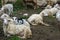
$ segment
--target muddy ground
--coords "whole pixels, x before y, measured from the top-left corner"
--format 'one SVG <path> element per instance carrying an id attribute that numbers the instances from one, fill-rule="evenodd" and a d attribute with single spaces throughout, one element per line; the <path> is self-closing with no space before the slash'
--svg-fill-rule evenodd
<path id="1" fill-rule="evenodd" d="M 26 40 L 60 40 L 60 22 L 58 22 L 55 18 L 49 17 L 44 17 L 44 22 L 52 26 L 45 26 L 41 24 L 35 25 L 37 26 L 33 26 L 31 25 L 32 34 L 33 32 L 32 38 Z M 29 15 L 29 16 L 34 13 L 39 13 L 40 12 L 40 8 L 39 10 L 35 10 L 32 9 L 28 10 L 18 11 L 21 12 L 26 13 L 26 11 Z M 5 36 L 4 38 L 2 26 L 2 22 L 0 22 L 0 40 L 7 40 L 7 38 Z M 21 13 L 16 13 L 19 14 L 20 14 Z M 19 16 L 20 16 L 21 15 L 19 15 Z"/>

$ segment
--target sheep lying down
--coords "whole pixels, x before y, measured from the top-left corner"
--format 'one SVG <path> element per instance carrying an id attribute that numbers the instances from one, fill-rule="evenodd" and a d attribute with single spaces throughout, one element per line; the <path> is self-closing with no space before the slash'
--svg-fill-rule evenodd
<path id="1" fill-rule="evenodd" d="M 29 37 L 33 34 L 32 33 L 30 29 L 30 26 L 22 24 L 21 25 L 17 25 L 15 24 L 13 19 L 10 17 L 8 17 L 9 15 L 8 16 L 4 14 L 0 17 L 4 20 L 3 23 L 3 29 L 4 33 L 6 36 L 13 35 L 18 35 L 18 37 L 23 38 L 31 38 Z"/>
<path id="2" fill-rule="evenodd" d="M 46 26 L 50 26 L 49 25 L 43 22 L 43 13 L 41 14 L 35 14 L 31 15 L 28 19 L 28 22 L 33 25 L 36 25 L 40 23 Z"/>
<path id="3" fill-rule="evenodd" d="M 54 8 L 49 9 L 45 9 L 40 13 L 44 13 L 44 16 L 50 16 L 48 15 L 52 16 L 57 13 L 58 9 L 54 7 Z"/>
<path id="4" fill-rule="evenodd" d="M 50 15 L 52 15 L 52 16 L 58 12 L 58 9 L 56 8 L 51 8 L 50 11 Z"/>
<path id="5" fill-rule="evenodd" d="M 4 27 L 7 27 L 5 32 L 6 32 L 7 37 L 9 35 L 7 34 L 12 35 L 18 35 L 18 37 L 23 38 L 28 38 L 33 35 L 32 34 L 32 33 L 30 29 L 30 26 L 26 26 L 22 24 L 23 25 L 15 25 L 13 20 L 12 19 L 10 20 L 9 18 L 7 26 Z"/>
<path id="6" fill-rule="evenodd" d="M 39 13 L 44 13 L 44 16 L 48 16 L 49 10 L 51 9 L 45 9 Z"/>

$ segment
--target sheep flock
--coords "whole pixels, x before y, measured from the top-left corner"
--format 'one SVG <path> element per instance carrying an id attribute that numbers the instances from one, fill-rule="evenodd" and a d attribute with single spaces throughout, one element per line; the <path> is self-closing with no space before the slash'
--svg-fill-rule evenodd
<path id="1" fill-rule="evenodd" d="M 57 21 L 60 21 L 60 3 L 55 4 L 54 6 L 48 5 L 39 14 L 32 14 L 28 19 L 18 18 L 19 17 L 13 16 L 12 18 L 11 15 L 13 14 L 13 4 L 5 4 L 4 6 L 2 6 L 2 8 L 0 9 L 0 19 L 2 19 L 3 20 L 3 31 L 4 31 L 4 35 L 8 37 L 12 35 L 17 35 L 19 37 L 23 39 L 31 38 L 33 34 L 32 34 L 31 25 L 38 25 L 38 24 L 42 24 L 46 26 L 50 26 L 50 24 L 44 23 L 43 19 L 44 20 L 43 17 L 47 16 L 48 17 L 49 16 L 55 17 L 57 19 Z M 27 13 L 23 14 L 23 16 L 28 16 L 28 14 Z M 55 14 L 56 14 L 56 15 Z M 55 15 L 55 16 L 54 16 Z"/>

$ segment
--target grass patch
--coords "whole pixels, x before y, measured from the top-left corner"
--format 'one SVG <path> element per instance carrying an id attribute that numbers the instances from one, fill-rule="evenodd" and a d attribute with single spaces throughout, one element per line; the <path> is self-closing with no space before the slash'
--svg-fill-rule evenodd
<path id="1" fill-rule="evenodd" d="M 40 8 L 37 8 L 39 9 L 36 9 L 38 14 L 44 9 Z"/>
<path id="2" fill-rule="evenodd" d="M 23 0 L 17 0 L 14 4 L 13 2 L 14 10 L 15 11 L 20 10 L 24 8 L 23 4 Z"/>
<path id="3" fill-rule="evenodd" d="M 6 40 L 21 40 L 21 38 L 20 38 L 15 35 L 15 36 L 10 37 L 12 38 L 10 38 Z"/>

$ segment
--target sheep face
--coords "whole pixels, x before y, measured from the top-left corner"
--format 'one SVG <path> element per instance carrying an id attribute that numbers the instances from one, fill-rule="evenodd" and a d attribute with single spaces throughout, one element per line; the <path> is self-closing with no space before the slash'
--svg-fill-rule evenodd
<path id="1" fill-rule="evenodd" d="M 13 20 L 17 20 L 17 17 L 13 17 Z"/>

